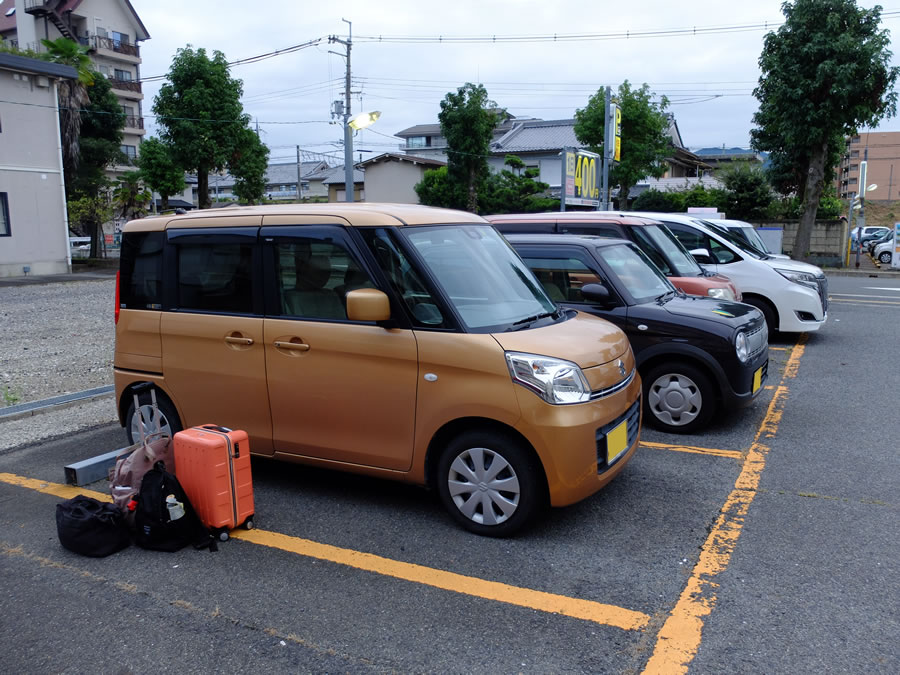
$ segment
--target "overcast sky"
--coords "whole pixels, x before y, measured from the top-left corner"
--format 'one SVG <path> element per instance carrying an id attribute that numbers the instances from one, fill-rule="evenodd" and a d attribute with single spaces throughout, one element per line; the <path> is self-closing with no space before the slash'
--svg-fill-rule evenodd
<path id="1" fill-rule="evenodd" d="M 232 76 L 243 80 L 245 110 L 257 122 L 274 161 L 294 159 L 296 144 L 306 151 L 332 154 L 342 161 L 342 128 L 329 122 L 332 102 L 344 96 L 345 59 L 330 51 L 345 51 L 342 44 L 328 44 L 328 35 L 347 39 L 348 21 L 352 21 L 352 112 L 381 110 L 381 120 L 354 138 L 355 160 L 398 148 L 394 133 L 416 124 L 435 123 L 443 95 L 467 82 L 483 83 L 491 98 L 514 115 L 551 119 L 571 118 L 600 87 L 648 83 L 653 92 L 667 96 L 687 148 L 747 146 L 757 101 L 751 94 L 759 76 L 758 61 L 765 29 L 744 27 L 782 22 L 779 0 L 696 0 L 682 3 L 659 0 L 627 2 L 576 2 L 568 0 L 457 0 L 433 2 L 403 0 L 320 2 L 296 0 L 181 0 L 131 0 L 152 38 L 141 45 L 142 77 L 166 75 L 177 49 L 189 45 L 223 52 L 229 63 L 323 38 L 318 45 L 231 69 Z M 399 42 L 397 38 L 439 38 L 498 36 L 528 38 L 518 42 Z M 144 114 L 149 117 L 160 80 L 144 83 Z M 882 24 L 893 33 L 900 31 L 900 16 L 886 18 Z M 572 40 L 569 35 L 610 35 L 607 39 Z M 900 130 L 897 118 L 881 123 L 882 130 Z M 538 40 L 555 34 L 565 39 Z M 884 5 L 885 12 L 900 8 Z"/>

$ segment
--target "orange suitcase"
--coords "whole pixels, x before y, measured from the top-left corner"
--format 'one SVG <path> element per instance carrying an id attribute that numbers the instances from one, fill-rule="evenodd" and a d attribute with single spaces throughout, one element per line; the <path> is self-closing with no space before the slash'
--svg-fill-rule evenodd
<path id="1" fill-rule="evenodd" d="M 178 432 L 174 436 L 174 444 L 176 476 L 200 519 L 207 527 L 218 531 L 220 540 L 228 540 L 228 530 L 243 524 L 248 530 L 253 527 L 254 504 L 248 436 L 245 431 L 228 429 L 217 425 L 203 425 Z"/>

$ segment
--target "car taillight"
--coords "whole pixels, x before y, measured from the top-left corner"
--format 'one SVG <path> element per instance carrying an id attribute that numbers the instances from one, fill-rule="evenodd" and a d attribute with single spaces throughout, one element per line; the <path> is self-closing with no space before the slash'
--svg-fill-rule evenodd
<path id="1" fill-rule="evenodd" d="M 114 310 L 115 324 L 117 325 L 119 319 L 120 307 L 120 271 L 117 271 L 116 277 L 115 300 L 115 312 Z"/>

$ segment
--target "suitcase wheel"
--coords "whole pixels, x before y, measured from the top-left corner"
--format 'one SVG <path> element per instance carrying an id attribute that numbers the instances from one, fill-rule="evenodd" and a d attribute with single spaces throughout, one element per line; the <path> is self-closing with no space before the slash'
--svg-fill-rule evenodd
<path id="1" fill-rule="evenodd" d="M 251 515 L 251 517 L 247 519 L 243 525 L 244 528 L 248 530 L 252 530 L 254 528 L 254 524 Z"/>
<path id="2" fill-rule="evenodd" d="M 224 542 L 228 541 L 229 537 L 229 533 L 228 533 L 227 529 L 222 529 L 218 534 L 218 539 L 223 542 Z"/>

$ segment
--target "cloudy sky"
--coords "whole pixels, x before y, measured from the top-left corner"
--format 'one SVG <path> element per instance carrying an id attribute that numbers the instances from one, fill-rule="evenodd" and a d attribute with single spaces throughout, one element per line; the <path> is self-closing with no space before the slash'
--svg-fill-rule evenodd
<path id="1" fill-rule="evenodd" d="M 758 60 L 766 27 L 782 22 L 779 0 L 696 0 L 686 3 L 657 0 L 626 2 L 591 2 L 564 0 L 458 0 L 435 2 L 403 0 L 320 2 L 297 0 L 189 0 L 131 0 L 152 38 L 142 44 L 142 77 L 166 75 L 177 49 L 189 45 L 223 52 L 229 63 L 322 39 L 313 46 L 232 68 L 232 76 L 243 80 L 245 109 L 257 122 L 274 160 L 293 160 L 297 144 L 305 151 L 332 154 L 342 162 L 341 127 L 329 123 L 332 101 L 343 99 L 345 67 L 342 44 L 328 44 L 329 35 L 347 39 L 348 21 L 352 21 L 352 112 L 381 110 L 381 119 L 369 130 L 360 131 L 354 141 L 355 159 L 397 149 L 398 141 L 391 135 L 414 124 L 436 123 L 442 97 L 466 82 L 483 83 L 492 99 L 514 115 L 551 119 L 570 118 L 599 87 L 648 83 L 654 93 L 667 96 L 687 147 L 748 146 L 751 118 L 758 104 L 751 93 L 759 77 Z M 149 116 L 160 80 L 145 82 L 144 114 Z M 900 12 L 882 22 L 894 34 L 900 33 Z M 881 130 L 899 130 L 900 123 L 896 118 L 882 123 Z M 858 4 L 869 7 L 876 3 L 863 0 Z M 887 4 L 883 12 L 900 10 Z"/>

